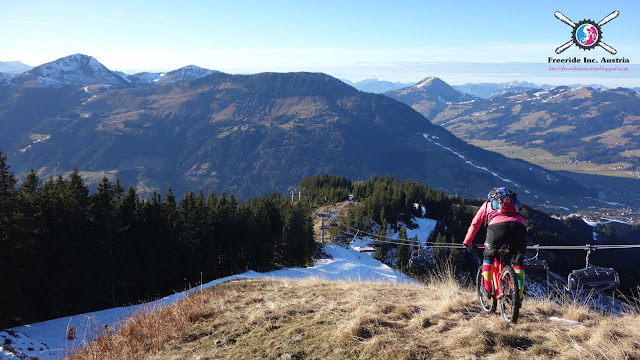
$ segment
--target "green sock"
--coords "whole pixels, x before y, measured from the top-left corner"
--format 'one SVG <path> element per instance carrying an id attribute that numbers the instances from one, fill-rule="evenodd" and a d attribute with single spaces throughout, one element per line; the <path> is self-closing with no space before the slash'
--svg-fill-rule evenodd
<path id="1" fill-rule="evenodd" d="M 525 280 L 525 274 L 524 269 L 520 266 L 514 266 L 514 270 L 516 274 L 517 278 L 518 285 L 519 291 L 520 299 L 523 299 Z"/>

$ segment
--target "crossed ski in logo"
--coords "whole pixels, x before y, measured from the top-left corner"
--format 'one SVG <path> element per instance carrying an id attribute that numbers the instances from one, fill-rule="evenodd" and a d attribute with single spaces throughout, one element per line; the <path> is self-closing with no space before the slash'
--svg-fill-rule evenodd
<path id="1" fill-rule="evenodd" d="M 615 18 L 619 15 L 619 11 L 614 11 L 608 15 L 598 23 L 590 20 L 583 20 L 576 24 L 568 18 L 558 11 L 557 10 L 554 14 L 556 18 L 565 23 L 573 28 L 571 40 L 562 45 L 555 50 L 556 54 L 560 54 L 574 44 L 584 50 L 590 50 L 596 46 L 600 46 L 614 56 L 617 52 L 615 49 L 601 41 L 602 35 L 601 26 L 602 26 Z M 578 41 L 577 32 L 579 28 L 583 27 L 583 25 L 592 26 L 596 28 L 595 35 L 596 39 L 591 45 L 583 45 Z"/>

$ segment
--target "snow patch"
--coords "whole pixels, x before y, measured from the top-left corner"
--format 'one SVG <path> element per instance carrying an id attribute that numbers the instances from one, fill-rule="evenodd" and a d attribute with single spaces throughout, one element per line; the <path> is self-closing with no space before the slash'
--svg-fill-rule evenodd
<path id="1" fill-rule="evenodd" d="M 431 83 L 434 78 L 435 77 L 429 77 L 427 78 L 422 80 L 422 81 L 415 85 L 417 88 L 421 88 L 426 85 Z"/>
<path id="2" fill-rule="evenodd" d="M 558 322 L 562 322 L 568 324 L 574 325 L 578 325 L 582 324 L 581 322 L 565 319 L 557 317 L 549 317 L 548 319 L 551 321 Z"/>

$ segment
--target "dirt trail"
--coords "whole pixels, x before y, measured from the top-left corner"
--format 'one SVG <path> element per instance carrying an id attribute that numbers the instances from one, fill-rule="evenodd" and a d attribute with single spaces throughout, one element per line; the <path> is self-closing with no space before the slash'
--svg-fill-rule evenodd
<path id="1" fill-rule="evenodd" d="M 342 202 L 317 208 L 314 212 L 313 219 L 314 237 L 317 243 L 321 241 L 321 230 L 322 218 L 315 214 L 331 214 L 325 218 L 325 242 L 328 242 L 330 240 L 330 236 L 328 235 L 328 231 L 331 225 L 330 224 L 332 221 L 336 226 L 342 214 L 343 215 L 346 214 L 347 209 L 355 204 L 355 202 L 349 201 Z"/>

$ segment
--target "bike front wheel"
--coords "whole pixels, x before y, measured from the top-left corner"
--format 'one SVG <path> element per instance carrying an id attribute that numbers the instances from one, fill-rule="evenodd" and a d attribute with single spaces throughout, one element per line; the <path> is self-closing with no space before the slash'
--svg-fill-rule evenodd
<path id="1" fill-rule="evenodd" d="M 512 323 L 516 323 L 518 319 L 521 302 L 517 279 L 514 269 L 511 266 L 507 265 L 503 268 L 500 278 L 503 295 L 500 300 L 500 310 L 502 315 L 505 320 Z"/>
<path id="2" fill-rule="evenodd" d="M 482 310 L 487 313 L 491 313 L 495 311 L 497 307 L 497 300 L 489 293 L 485 290 L 484 283 L 484 279 L 481 266 L 478 270 L 476 280 L 476 290 L 480 305 Z"/>

